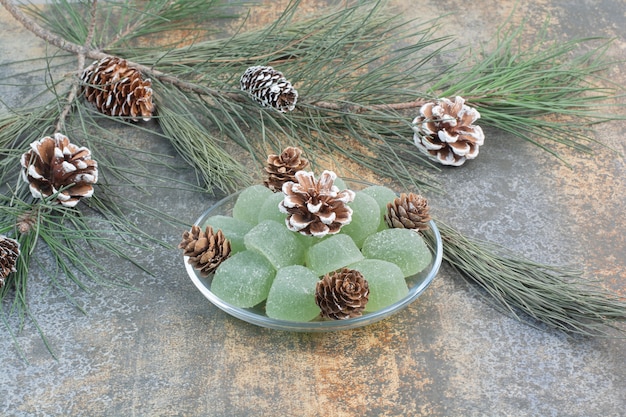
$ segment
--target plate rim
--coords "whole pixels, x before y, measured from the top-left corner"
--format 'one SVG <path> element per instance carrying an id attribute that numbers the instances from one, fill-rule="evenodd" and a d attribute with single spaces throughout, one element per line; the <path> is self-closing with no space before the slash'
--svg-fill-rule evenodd
<path id="1" fill-rule="evenodd" d="M 200 292 L 214 305 L 224 312 L 245 322 L 262 327 L 293 332 L 322 332 L 346 330 L 365 326 L 382 320 L 403 310 L 411 304 L 432 284 L 440 269 L 443 259 L 443 246 L 440 232 L 434 220 L 429 221 L 430 231 L 434 234 L 436 246 L 434 251 L 429 247 L 434 256 L 431 269 L 421 283 L 410 288 L 407 296 L 400 300 L 382 309 L 364 314 L 358 317 L 341 320 L 312 321 L 304 322 L 275 319 L 231 304 L 217 297 L 204 283 L 196 270 L 188 261 L 189 256 L 183 256 L 186 271 L 191 280 Z M 199 216 L 193 224 L 200 226 L 211 213 L 229 202 L 235 201 L 236 196 L 242 192 L 238 191 L 224 197 L 208 208 Z"/>

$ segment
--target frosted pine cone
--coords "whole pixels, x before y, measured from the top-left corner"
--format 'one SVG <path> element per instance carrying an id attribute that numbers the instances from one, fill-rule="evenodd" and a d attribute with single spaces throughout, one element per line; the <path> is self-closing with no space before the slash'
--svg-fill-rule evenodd
<path id="1" fill-rule="evenodd" d="M 295 177 L 295 173 L 305 168 L 309 164 L 308 160 L 302 157 L 302 150 L 295 147 L 286 147 L 280 155 L 272 154 L 268 156 L 265 169 L 267 176 L 263 184 L 274 192 L 278 192 L 282 190 L 283 184 L 289 181 L 296 181 Z"/>
<path id="2" fill-rule="evenodd" d="M 429 227 L 428 223 L 431 219 L 427 199 L 418 194 L 411 193 L 407 194 L 403 193 L 392 202 L 387 204 L 387 214 L 385 214 L 385 221 L 390 228 L 405 228 L 415 230 L 425 230 Z"/>
<path id="3" fill-rule="evenodd" d="M 284 76 L 281 72 L 276 70 L 270 66 L 253 66 L 246 70 L 240 79 L 240 86 L 242 90 L 250 94 L 252 98 L 263 106 L 267 106 L 272 107 L 282 112 L 285 112 L 294 110 L 298 96 L 298 92 Z"/>
<path id="4" fill-rule="evenodd" d="M 91 159 L 91 153 L 87 148 L 74 145 L 64 134 L 56 133 L 53 137 L 45 137 L 30 144 L 31 149 L 22 155 L 21 159 L 22 171 L 22 178 L 28 183 L 32 195 L 36 198 L 46 198 L 55 195 L 56 201 L 67 207 L 74 207 L 82 197 L 90 197 L 93 193 L 93 186 L 98 180 L 97 162 Z"/>
<path id="5" fill-rule="evenodd" d="M 189 257 L 188 261 L 195 269 L 200 270 L 201 275 L 207 276 L 215 271 L 220 264 L 230 256 L 231 251 L 230 242 L 226 239 L 221 230 L 214 232 L 211 226 L 207 226 L 204 232 L 199 226 L 195 225 L 190 230 L 183 233 L 182 241 L 179 243 L 178 247 L 183 250 L 183 254 Z"/>
<path id="6" fill-rule="evenodd" d="M 322 317 L 339 320 L 357 317 L 361 316 L 365 308 L 369 298 L 369 285 L 367 281 L 359 271 L 343 268 L 344 269 L 327 274 L 317 283 L 315 299 L 316 303 L 320 308 Z"/>
<path id="7" fill-rule="evenodd" d="M 345 204 L 354 201 L 355 192 L 348 190 L 340 191 L 338 187 L 333 184 L 337 174 L 331 171 L 324 171 L 317 182 L 312 172 L 298 171 L 295 175 L 297 182 L 288 182 L 283 185 L 284 200 L 279 203 L 279 211 L 287 214 L 286 223 L 289 229 L 305 235 L 312 235 L 318 237 L 338 233 L 343 225 L 350 223 L 352 216 L 352 209 Z"/>
<path id="8" fill-rule="evenodd" d="M 468 159 L 474 159 L 478 154 L 479 148 L 484 142 L 484 134 L 480 126 L 472 124 L 481 116 L 476 109 L 464 104 L 464 98 L 457 96 L 453 102 L 446 98 L 424 104 L 419 110 L 420 115 L 413 120 L 414 142 L 417 147 L 431 158 L 445 165 L 460 166 Z"/>
<path id="9" fill-rule="evenodd" d="M 115 57 L 108 57 L 93 63 L 84 70 L 81 76 L 85 96 L 88 101 L 94 104 L 99 111 L 109 116 L 129 117 L 136 122 L 140 116 L 146 122 L 151 119 L 154 108 L 152 97 L 152 85 L 150 79 L 143 79 L 141 72 L 134 68 L 129 67 L 126 60 Z"/>
<path id="10" fill-rule="evenodd" d="M 20 245 L 18 241 L 0 234 L 0 288 L 3 286 L 6 278 L 11 272 L 16 272 L 16 263 L 20 253 Z"/>

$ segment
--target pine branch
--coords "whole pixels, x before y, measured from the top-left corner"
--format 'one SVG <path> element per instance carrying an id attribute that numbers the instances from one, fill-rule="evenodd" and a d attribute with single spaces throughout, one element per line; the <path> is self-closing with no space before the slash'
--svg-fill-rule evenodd
<path id="1" fill-rule="evenodd" d="M 581 277 L 582 272 L 571 268 L 544 264 L 529 260 L 495 244 L 469 238 L 442 222 L 437 221 L 444 248 L 444 259 L 460 273 L 462 277 L 482 288 L 499 310 L 521 321 L 535 326 L 540 323 L 568 334 L 577 334 L 585 336 L 611 336 L 610 330 L 624 331 L 617 325 L 626 322 L 626 300 Z M 425 238 L 433 245 L 433 237 L 428 233 L 424 233 Z"/>
<path id="2" fill-rule="evenodd" d="M 380 104 L 367 106 L 363 105 L 333 102 L 319 101 L 311 103 L 311 106 L 321 109 L 325 109 L 347 114 L 352 113 L 356 114 L 363 113 L 367 111 L 378 112 L 378 111 L 383 112 L 387 111 L 408 110 L 418 108 L 424 105 L 428 101 L 421 99 L 398 103 Z"/>
<path id="3" fill-rule="evenodd" d="M 2 4 L 13 17 L 27 29 L 40 38 L 49 43 L 67 52 L 74 54 L 83 59 L 88 58 L 95 60 L 101 60 L 106 58 L 110 58 L 115 56 L 90 47 L 89 44 L 81 45 L 76 44 L 65 39 L 40 26 L 37 22 L 25 14 L 10 0 L 0 0 L 0 4 Z M 163 82 L 170 83 L 186 91 L 202 94 L 212 95 L 218 93 L 207 88 L 204 88 L 193 83 L 190 83 L 173 76 L 155 70 L 150 67 L 132 61 L 128 61 L 128 65 L 137 69 L 141 72 L 150 76 L 157 78 Z M 91 6 L 95 9 L 98 2 L 94 2 Z M 238 95 L 232 95 L 231 98 L 238 99 Z"/>
<path id="4" fill-rule="evenodd" d="M 99 60 L 116 56 L 89 47 L 94 31 L 97 5 L 97 1 L 92 1 L 91 12 L 92 16 L 89 35 L 84 45 L 78 45 L 66 40 L 44 28 L 25 14 L 10 0 L 0 0 L 0 4 L 4 5 L 14 18 L 35 35 L 55 46 L 63 50 L 77 55 L 79 60 L 79 69 L 78 73 L 82 72 L 85 58 Z M 224 91 L 220 91 L 201 86 L 195 83 L 183 80 L 179 77 L 156 70 L 152 67 L 140 64 L 131 60 L 127 60 L 128 65 L 151 77 L 157 78 L 162 82 L 171 84 L 184 91 L 211 96 L 217 95 L 238 101 L 245 101 L 245 95 Z M 361 113 L 367 111 L 401 110 L 417 108 L 424 104 L 424 100 L 419 99 L 405 102 L 374 105 L 369 106 L 354 104 L 346 104 L 338 102 L 317 101 L 311 103 L 312 106 L 344 113 Z M 280 49 L 269 54 L 253 57 L 246 57 L 245 61 L 261 60 L 265 57 L 282 53 Z M 301 42 L 313 34 L 306 34 L 292 42 L 292 45 L 286 45 L 282 50 L 287 50 L 297 42 Z"/>
<path id="5" fill-rule="evenodd" d="M 79 84 L 77 79 L 75 79 L 72 84 L 71 89 L 66 101 L 66 104 L 59 117 L 55 130 L 55 132 L 61 132 L 64 128 L 65 120 L 71 110 L 79 88 Z M 87 50 L 93 38 L 96 24 L 97 8 L 97 0 L 92 0 L 91 11 L 91 21 L 88 33 L 83 49 Z M 79 75 L 83 72 L 85 64 L 85 54 L 81 52 L 77 56 L 78 65 L 77 72 Z"/>

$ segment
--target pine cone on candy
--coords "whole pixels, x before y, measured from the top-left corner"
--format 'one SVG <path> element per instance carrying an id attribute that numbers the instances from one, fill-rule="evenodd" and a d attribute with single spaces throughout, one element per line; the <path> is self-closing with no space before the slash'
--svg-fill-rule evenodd
<path id="1" fill-rule="evenodd" d="M 115 57 L 108 57 L 93 63 L 84 70 L 81 76 L 85 98 L 96 106 L 99 111 L 110 116 L 129 117 L 136 122 L 140 116 L 145 122 L 151 119 L 154 109 L 152 98 L 152 85 L 150 79 L 143 79 L 141 72 L 134 68 L 129 67 L 126 60 Z"/>
<path id="2" fill-rule="evenodd" d="M 94 192 L 93 186 L 98 180 L 97 162 L 91 159 L 91 154 L 88 148 L 73 145 L 65 135 L 57 133 L 52 137 L 45 137 L 30 144 L 31 149 L 21 156 L 22 179 L 28 183 L 32 195 L 36 198 L 44 198 L 55 196 L 57 202 L 67 207 L 74 207 L 82 197 L 90 197 Z"/>
<path id="3" fill-rule="evenodd" d="M 320 308 L 322 317 L 339 320 L 357 317 L 361 316 L 365 308 L 369 298 L 369 285 L 367 281 L 359 271 L 344 268 L 327 274 L 317 283 L 315 298 L 316 303 Z"/>
<path id="4" fill-rule="evenodd" d="M 444 165 L 461 166 L 467 159 L 474 159 L 478 154 L 479 148 L 484 142 L 484 134 L 480 126 L 472 124 L 481 117 L 476 109 L 465 104 L 463 97 L 456 96 L 454 102 L 446 98 L 424 104 L 419 110 L 420 115 L 413 120 L 414 142 L 417 147 L 432 159 Z"/>
<path id="5" fill-rule="evenodd" d="M 350 223 L 352 216 L 352 209 L 345 204 L 354 201 L 355 192 L 348 190 L 340 191 L 338 187 L 333 184 L 337 174 L 331 171 L 324 171 L 317 181 L 312 172 L 299 171 L 295 174 L 296 182 L 288 182 L 283 185 L 284 200 L 279 203 L 279 210 L 288 215 L 286 219 L 287 228 L 305 235 L 312 235 L 318 237 L 338 233 L 343 225 Z"/>
<path id="6" fill-rule="evenodd" d="M 425 230 L 429 227 L 428 223 L 431 219 L 429 212 L 429 208 L 427 199 L 418 194 L 411 193 L 407 194 L 403 193 L 398 198 L 387 204 L 387 212 L 385 215 L 385 222 L 391 228 L 405 228 L 415 230 Z"/>
<path id="7" fill-rule="evenodd" d="M 285 112 L 294 110 L 298 96 L 298 92 L 284 76 L 281 72 L 276 70 L 270 66 L 254 66 L 247 69 L 241 77 L 240 82 L 241 90 L 247 92 L 256 101 L 264 107 L 272 107 L 281 112 Z"/>
<path id="8" fill-rule="evenodd" d="M 16 240 L 0 234 L 0 288 L 3 286 L 6 278 L 11 272 L 16 272 L 16 263 L 20 253 L 20 243 Z"/>
<path id="9" fill-rule="evenodd" d="M 207 226 L 203 232 L 199 226 L 195 225 L 190 230 L 183 233 L 182 240 L 177 247 L 183 250 L 183 254 L 189 257 L 188 261 L 195 269 L 199 270 L 202 276 L 207 276 L 214 272 L 220 264 L 230 256 L 231 250 L 230 243 L 225 237 L 221 229 L 214 232 L 212 226 Z"/>
<path id="10" fill-rule="evenodd" d="M 267 177 L 264 181 L 264 185 L 274 192 L 278 192 L 282 190 L 283 184 L 289 181 L 295 181 L 295 173 L 305 168 L 309 164 L 308 160 L 302 157 L 302 150 L 295 147 L 286 147 L 280 155 L 270 154 L 267 159 L 265 170 Z"/>

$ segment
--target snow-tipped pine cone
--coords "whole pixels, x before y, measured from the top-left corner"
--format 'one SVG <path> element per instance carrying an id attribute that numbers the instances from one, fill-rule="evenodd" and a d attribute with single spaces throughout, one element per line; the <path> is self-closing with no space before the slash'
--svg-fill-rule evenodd
<path id="1" fill-rule="evenodd" d="M 31 149 L 22 155 L 21 159 L 22 171 L 22 178 L 28 183 L 32 195 L 37 198 L 43 198 L 54 197 L 57 202 L 67 207 L 74 207 L 81 198 L 92 196 L 94 190 L 93 186 L 97 181 L 98 177 L 97 162 L 91 159 L 91 154 L 88 148 L 73 145 L 65 135 L 57 133 L 52 137 L 47 136 L 30 144 Z"/>
<path id="2" fill-rule="evenodd" d="M 465 104 L 465 100 L 458 96 L 452 101 L 446 98 L 424 104 L 419 111 L 420 115 L 413 120 L 414 142 L 417 147 L 432 159 L 444 165 L 459 166 L 469 159 L 474 159 L 478 154 L 479 148 L 484 142 L 484 134 L 480 126 L 473 123 L 481 117 L 476 109 Z"/>
<path id="3" fill-rule="evenodd" d="M 299 171 L 295 174 L 296 182 L 288 182 L 283 185 L 284 200 L 279 203 L 280 211 L 287 214 L 286 222 L 288 229 L 307 235 L 312 235 L 318 237 L 338 233 L 343 225 L 350 223 L 352 216 L 352 209 L 346 203 L 353 201 L 355 196 L 354 192 L 350 190 L 341 190 L 333 184 L 337 174 L 331 171 L 324 171 L 317 181 L 312 172 Z"/>

